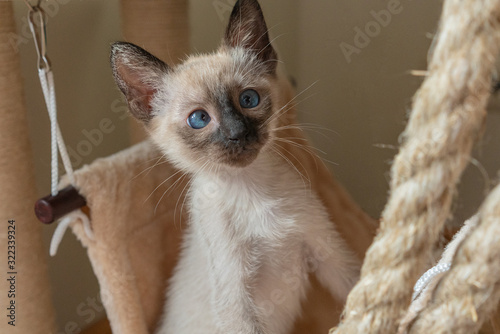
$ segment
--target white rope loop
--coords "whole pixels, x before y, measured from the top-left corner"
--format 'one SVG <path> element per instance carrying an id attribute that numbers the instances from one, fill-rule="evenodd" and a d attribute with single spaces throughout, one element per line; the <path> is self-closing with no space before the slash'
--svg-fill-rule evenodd
<path id="1" fill-rule="evenodd" d="M 74 222 L 79 219 L 82 224 L 88 238 L 93 240 L 94 236 L 91 227 L 90 221 L 87 215 L 80 210 L 77 210 L 65 216 L 59 223 L 53 235 L 51 240 L 49 253 L 52 257 L 56 255 L 59 246 L 61 242 L 68 227 Z"/>
<path id="2" fill-rule="evenodd" d="M 71 184 L 75 184 L 74 174 L 67 150 L 61 133 L 57 119 L 57 108 L 55 92 L 55 86 L 53 73 L 50 69 L 44 68 L 40 68 L 38 72 L 51 124 L 51 192 L 53 196 L 57 195 L 58 191 L 59 176 L 58 169 L 58 153 L 60 154 L 67 174 Z M 55 256 L 58 248 L 67 229 L 72 222 L 79 219 L 82 223 L 87 236 L 93 240 L 93 235 L 89 218 L 79 208 L 61 220 L 58 225 L 53 235 L 50 246 L 50 255 Z"/>
<path id="3" fill-rule="evenodd" d="M 49 116 L 51 133 L 51 195 L 54 196 L 58 194 L 59 175 L 59 169 L 58 158 L 60 154 L 67 175 L 71 184 L 75 183 L 73 170 L 67 149 L 63 139 L 57 119 L 57 107 L 54 77 L 46 51 L 46 37 L 45 32 L 46 16 L 43 10 L 40 6 L 40 0 L 37 5 L 32 6 L 28 1 L 25 1 L 29 8 L 28 17 L 30 29 L 33 36 L 38 57 L 38 73 L 44 98 Z M 91 228 L 90 219 L 79 209 L 74 211 L 61 220 L 52 237 L 50 248 L 50 255 L 54 256 L 63 237 L 66 230 L 72 222 L 79 219 L 82 223 L 87 236 L 93 240 L 93 233 Z"/>

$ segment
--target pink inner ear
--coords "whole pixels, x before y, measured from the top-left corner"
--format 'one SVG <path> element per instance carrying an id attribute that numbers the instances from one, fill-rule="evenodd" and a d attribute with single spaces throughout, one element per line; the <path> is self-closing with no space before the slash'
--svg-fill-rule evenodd
<path id="1" fill-rule="evenodd" d="M 140 108 L 149 113 L 151 110 L 151 102 L 153 95 L 156 92 L 152 89 L 141 89 L 139 85 L 135 88 L 131 88 L 132 91 L 130 95 L 131 101 L 135 103 L 140 105 Z"/>
<path id="2" fill-rule="evenodd" d="M 156 90 L 154 89 L 153 85 L 145 80 L 145 75 L 127 66 L 119 66 L 118 71 L 125 87 L 124 91 L 127 99 L 131 105 L 131 109 L 135 109 L 134 106 L 140 110 L 130 110 L 134 113 L 139 113 L 144 115 L 135 115 L 144 117 L 151 112 L 151 100 Z"/>

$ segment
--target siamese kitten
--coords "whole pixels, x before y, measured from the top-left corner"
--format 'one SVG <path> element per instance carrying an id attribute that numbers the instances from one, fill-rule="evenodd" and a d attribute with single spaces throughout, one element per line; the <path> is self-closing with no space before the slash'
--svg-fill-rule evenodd
<path id="1" fill-rule="evenodd" d="M 280 115 L 287 106 L 279 95 L 277 72 L 277 56 L 270 43 L 264 18 L 257 0 L 240 0 L 235 5 L 221 46 L 214 54 L 189 57 L 182 65 L 170 67 L 144 50 L 132 44 L 120 42 L 113 45 L 111 59 L 115 80 L 127 99 L 131 113 L 144 123 L 152 139 L 174 165 L 191 174 L 191 187 L 187 197 L 190 219 L 178 265 L 170 282 L 165 310 L 157 334 L 174 334 L 219 333 L 224 334 L 272 334 L 288 333 L 292 328 L 309 284 L 309 273 L 313 272 L 335 297 L 344 298 L 358 277 L 359 262 L 335 230 L 320 199 L 305 187 L 301 176 L 277 151 L 274 143 Z"/>

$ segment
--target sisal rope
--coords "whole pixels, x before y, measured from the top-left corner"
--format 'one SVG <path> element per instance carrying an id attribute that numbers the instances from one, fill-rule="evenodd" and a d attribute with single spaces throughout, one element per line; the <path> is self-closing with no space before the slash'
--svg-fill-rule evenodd
<path id="1" fill-rule="evenodd" d="M 1 251 L 0 294 L 0 304 L 2 308 L 0 327 L 0 333 L 55 333 L 55 318 L 51 298 L 46 258 L 42 242 L 41 225 L 36 219 L 33 209 L 37 196 L 32 156 L 28 133 L 26 110 L 24 100 L 19 56 L 11 43 L 16 34 L 12 2 L 0 1 L 0 163 L 0 247 Z M 7 227 L 9 218 L 16 221 L 16 261 L 15 265 L 16 279 L 16 327 L 7 324 L 6 309 L 12 299 L 8 298 L 9 285 L 7 281 Z"/>
<path id="2" fill-rule="evenodd" d="M 126 41 L 139 45 L 170 65 L 179 63 L 180 59 L 183 59 L 189 51 L 189 37 L 188 0 L 121 0 L 121 6 L 122 28 L 123 35 Z M 146 138 L 142 125 L 138 125 L 137 120 L 131 119 L 131 139 L 132 143 L 136 143 Z"/>
<path id="3" fill-rule="evenodd" d="M 409 305 L 413 286 L 430 262 L 432 251 L 445 221 L 450 216 L 450 207 L 456 184 L 469 160 L 472 146 L 481 131 L 486 115 L 485 108 L 490 92 L 492 70 L 500 45 L 500 36 L 497 29 L 500 7 L 500 0 L 447 0 L 444 4 L 439 33 L 429 65 L 428 76 L 415 96 L 409 123 L 404 134 L 404 143 L 392 166 L 391 194 L 383 215 L 380 231 L 367 253 L 360 280 L 348 297 L 343 321 L 332 333 L 395 333 L 400 319 Z"/>

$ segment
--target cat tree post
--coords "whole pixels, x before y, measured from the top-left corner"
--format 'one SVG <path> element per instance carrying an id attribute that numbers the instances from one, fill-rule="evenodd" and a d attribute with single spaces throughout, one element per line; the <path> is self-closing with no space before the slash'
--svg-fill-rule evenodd
<path id="1" fill-rule="evenodd" d="M 188 0 L 121 0 L 122 29 L 123 35 L 126 41 L 136 44 L 142 47 L 169 64 L 175 64 L 189 52 L 189 39 Z M 145 138 L 144 130 L 137 123 L 135 119 L 131 120 L 131 142 L 135 143 Z"/>
<path id="2" fill-rule="evenodd" d="M 37 197 L 33 164 L 28 132 L 26 111 L 23 99 L 23 91 L 19 55 L 15 47 L 10 42 L 16 33 L 12 1 L 0 1 L 0 171 L 0 251 L 1 255 L 0 269 L 0 302 L 2 313 L 0 328 L 0 333 L 55 333 L 55 318 L 51 299 L 46 260 L 41 235 L 41 224 L 37 221 L 33 211 L 33 204 Z M 8 268 L 7 257 L 8 245 L 13 246 L 15 241 L 15 263 L 13 268 Z M 8 324 L 9 319 L 5 315 L 12 312 L 5 309 L 11 305 L 15 300 L 15 327 Z M 12 236 L 9 244 L 8 235 L 9 220 L 15 220 L 15 239 Z M 15 289 L 15 297 L 8 294 Z M 11 282 L 7 281 L 11 277 L 15 278 Z M 17 274 L 7 274 L 12 271 Z"/>

